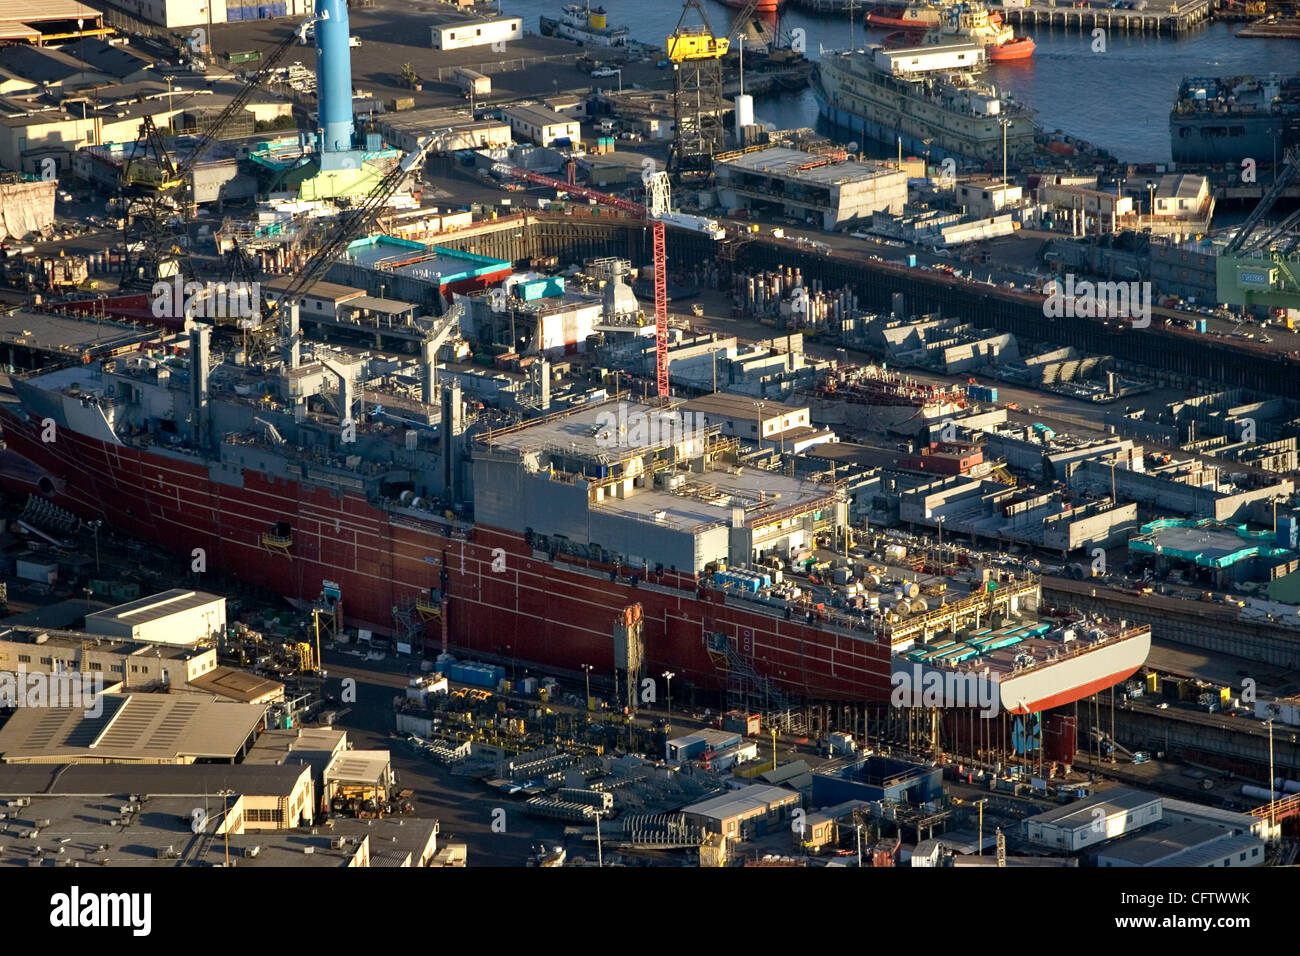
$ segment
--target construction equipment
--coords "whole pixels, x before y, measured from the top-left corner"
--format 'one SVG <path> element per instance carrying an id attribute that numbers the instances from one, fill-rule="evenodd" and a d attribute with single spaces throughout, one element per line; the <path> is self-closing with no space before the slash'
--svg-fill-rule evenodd
<path id="1" fill-rule="evenodd" d="M 269 313 L 263 324 L 263 328 L 287 312 L 287 308 L 281 308 L 281 303 L 295 303 L 323 277 L 335 260 L 353 240 L 373 227 L 388 201 L 419 163 L 423 161 L 434 141 L 434 136 L 427 136 L 398 165 L 388 172 L 370 193 L 339 216 L 317 250 L 282 293 L 269 303 Z"/>
<path id="2" fill-rule="evenodd" d="M 1273 182 L 1233 237 L 1216 258 L 1216 293 L 1218 301 L 1230 305 L 1300 309 L 1300 209 L 1278 222 L 1260 226 L 1284 192 L 1300 177 L 1300 151 L 1293 148 L 1287 150 L 1274 175 Z"/>
<path id="3" fill-rule="evenodd" d="M 716 36 L 700 0 L 686 0 L 674 34 L 666 39 L 667 54 L 674 73 L 674 109 L 675 135 L 669 156 L 669 172 L 679 180 L 687 176 L 707 178 L 711 175 L 713 158 L 723 145 L 723 129 L 721 113 L 724 107 L 721 60 L 730 48 L 730 38 Z M 691 10 L 695 11 L 700 21 L 696 26 L 688 26 L 686 21 Z"/>
<path id="4" fill-rule="evenodd" d="M 125 209 L 123 224 L 124 251 L 120 284 L 125 288 L 151 288 L 156 281 L 180 275 L 186 280 L 196 275 L 187 250 L 188 222 L 194 207 L 192 172 L 233 117 L 241 112 L 253 94 L 270 79 L 283 56 L 318 18 L 304 20 L 259 61 L 259 69 L 203 129 L 183 161 L 174 163 L 151 116 L 145 116 L 130 158 L 124 164 L 119 181 Z"/>
<path id="5" fill-rule="evenodd" d="M 663 401 L 669 397 L 667 350 L 666 244 L 664 223 L 657 216 L 669 210 L 668 175 L 661 171 L 646 175 L 645 186 L 651 204 L 646 205 L 576 185 L 518 167 L 498 163 L 492 170 L 503 175 L 519 178 L 635 215 L 646 220 L 652 229 L 656 347 L 656 394 Z"/>

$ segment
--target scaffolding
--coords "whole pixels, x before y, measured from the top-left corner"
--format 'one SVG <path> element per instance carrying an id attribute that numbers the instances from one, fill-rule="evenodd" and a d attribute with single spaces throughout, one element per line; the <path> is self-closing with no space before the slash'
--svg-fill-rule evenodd
<path id="1" fill-rule="evenodd" d="M 768 677 L 757 670 L 751 661 L 734 648 L 725 633 L 718 631 L 706 632 L 706 652 L 717 670 L 725 672 L 727 709 L 760 714 L 762 726 L 781 734 L 802 736 L 807 733 L 807 715 L 801 706 L 797 707 L 780 691 Z"/>

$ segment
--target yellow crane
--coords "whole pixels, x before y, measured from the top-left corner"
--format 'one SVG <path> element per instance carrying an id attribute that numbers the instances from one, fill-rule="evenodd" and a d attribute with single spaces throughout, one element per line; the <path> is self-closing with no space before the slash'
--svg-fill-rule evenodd
<path id="1" fill-rule="evenodd" d="M 699 0 L 686 0 L 674 34 L 666 39 L 667 58 L 676 64 L 687 60 L 718 59 L 726 55 L 730 47 L 730 38 L 716 36 L 707 15 Z M 702 23 L 689 27 L 684 23 L 691 8 L 696 11 Z"/>

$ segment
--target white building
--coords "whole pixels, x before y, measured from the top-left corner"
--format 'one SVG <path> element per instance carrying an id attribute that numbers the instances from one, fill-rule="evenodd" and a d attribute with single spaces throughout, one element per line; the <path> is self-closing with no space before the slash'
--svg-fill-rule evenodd
<path id="1" fill-rule="evenodd" d="M 530 106 L 515 106 L 504 109 L 502 114 L 509 123 L 512 131 L 519 137 L 541 146 L 551 146 L 556 140 L 567 139 L 574 143 L 580 142 L 580 122 L 539 104 Z"/>
<path id="2" fill-rule="evenodd" d="M 836 162 L 826 156 L 783 147 L 774 147 L 714 163 L 720 202 L 727 207 L 755 208 L 806 221 L 819 228 L 830 230 L 851 222 L 867 223 L 876 211 L 885 210 L 900 216 L 908 199 L 906 174 L 889 168 L 852 161 Z"/>
<path id="3" fill-rule="evenodd" d="M 1007 208 L 1014 208 L 1022 203 L 1022 187 L 988 180 L 982 180 L 956 184 L 956 201 L 966 207 L 966 215 L 971 218 L 991 218 Z"/>
<path id="4" fill-rule="evenodd" d="M 138 19 L 166 27 L 202 26 L 247 20 L 309 15 L 313 8 L 313 0 L 276 0 L 270 3 L 256 3 L 251 0 L 165 0 L 116 0 L 115 5 Z"/>
<path id="5" fill-rule="evenodd" d="M 147 642 L 191 645 L 223 634 L 226 626 L 226 599 L 212 594 L 181 589 L 173 589 L 125 604 L 86 615 L 86 630 L 88 634 Z"/>
<path id="6" fill-rule="evenodd" d="M 1184 220 L 1203 218 L 1208 206 L 1212 212 L 1212 201 L 1207 177 L 1188 174 L 1169 174 L 1161 177 L 1153 192 L 1155 215 Z"/>
<path id="7" fill-rule="evenodd" d="M 1208 823 L 1181 822 L 1166 826 L 1156 827 L 1142 833 L 1119 840 L 1097 853 L 1097 867 L 1249 867 L 1263 864 L 1266 856 L 1266 843 L 1251 833 L 1232 833 Z"/>
<path id="8" fill-rule="evenodd" d="M 686 411 L 696 413 L 708 425 L 719 425 L 723 435 L 753 441 L 764 447 L 772 447 L 797 455 L 813 445 L 837 440 L 833 431 L 811 427 L 809 407 L 768 400 L 762 401 L 743 395 L 719 392 L 691 399 L 683 406 Z"/>
<path id="9" fill-rule="evenodd" d="M 1043 846 L 1067 853 L 1077 852 L 1089 846 L 1110 840 L 1158 822 L 1163 818 L 1161 797 L 1126 788 L 1116 788 L 1054 809 L 1025 820 L 1028 839 Z"/>
<path id="10" fill-rule="evenodd" d="M 431 29 L 431 44 L 435 49 L 449 50 L 509 42 L 519 39 L 522 35 L 522 18 L 515 17 L 472 20 L 463 20 L 433 25 Z"/>

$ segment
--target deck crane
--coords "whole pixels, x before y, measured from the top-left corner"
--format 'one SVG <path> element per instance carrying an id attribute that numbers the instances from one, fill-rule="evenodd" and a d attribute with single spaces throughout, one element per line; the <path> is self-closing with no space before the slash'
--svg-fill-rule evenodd
<path id="1" fill-rule="evenodd" d="M 266 83 L 285 54 L 321 16 L 304 20 L 261 60 L 258 70 L 238 91 L 217 116 L 204 126 L 187 157 L 178 163 L 174 162 L 152 117 L 144 117 L 132 156 L 123 166 L 119 181 L 124 203 L 124 246 L 122 286 L 152 286 L 155 280 L 179 274 L 188 279 L 195 273 L 184 246 L 176 241 L 176 232 L 183 230 L 193 208 L 192 173 L 234 116 L 242 110 L 252 95 Z M 179 217 L 181 226 L 173 225 Z"/>
<path id="2" fill-rule="evenodd" d="M 666 400 L 669 396 L 667 349 L 668 317 L 667 312 L 665 227 L 663 221 L 657 217 L 668 211 L 668 174 L 662 171 L 647 174 L 645 184 L 649 205 L 639 203 L 573 184 L 521 168 L 499 163 L 494 166 L 493 171 L 506 176 L 511 176 L 629 213 L 646 221 L 651 228 L 654 276 L 654 301 L 656 360 L 656 392 L 659 399 Z"/>
<path id="3" fill-rule="evenodd" d="M 341 214 L 327 233 L 319 248 L 295 275 L 291 283 L 277 296 L 269 302 L 258 331 L 266 330 L 282 322 L 291 306 L 323 278 L 330 267 L 351 241 L 372 228 L 393 194 L 425 157 L 433 144 L 435 137 L 427 136 L 391 170 L 379 182 L 369 194 Z"/>
<path id="4" fill-rule="evenodd" d="M 1217 258 L 1217 299 L 1222 303 L 1300 308 L 1300 257 L 1296 255 L 1300 240 L 1300 211 L 1294 212 L 1276 224 L 1260 225 L 1286 190 L 1300 178 L 1300 150 L 1292 148 L 1287 150 L 1269 188 Z"/>
<path id="5" fill-rule="evenodd" d="M 1225 246 L 1223 254 L 1232 255 L 1253 249 L 1264 248 L 1290 230 L 1300 219 L 1300 212 L 1295 213 L 1279 224 L 1255 234 L 1257 227 L 1291 183 L 1300 175 L 1300 150 L 1288 149 L 1270 187 L 1239 229 L 1233 239 Z M 1296 244 L 1294 239 L 1290 245 Z"/>

